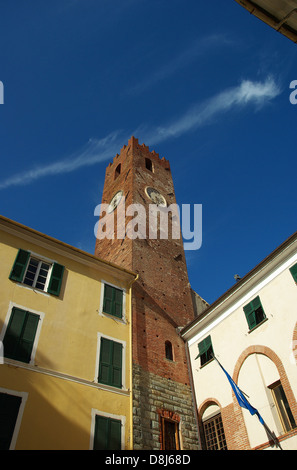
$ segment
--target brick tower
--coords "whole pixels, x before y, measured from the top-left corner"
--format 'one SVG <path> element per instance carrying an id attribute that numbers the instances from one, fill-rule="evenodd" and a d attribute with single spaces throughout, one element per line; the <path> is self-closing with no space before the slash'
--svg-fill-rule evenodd
<path id="1" fill-rule="evenodd" d="M 114 240 L 107 237 L 96 240 L 95 255 L 134 271 L 140 275 L 132 287 L 132 342 L 133 364 L 133 407 L 134 449 L 161 450 L 184 449 L 189 450 L 198 448 L 198 437 L 184 342 L 179 335 L 179 329 L 194 319 L 194 311 L 182 240 L 172 236 L 172 225 L 176 216 L 169 213 L 168 238 L 149 238 L 149 206 L 157 203 L 161 210 L 176 203 L 174 189 L 169 162 L 144 145 L 140 145 L 133 136 L 107 167 L 102 200 L 102 204 L 111 204 L 110 214 L 115 218 L 114 230 L 115 234 Z M 138 204 L 145 209 L 145 224 L 139 218 L 134 226 L 138 238 L 129 235 L 128 226 L 132 219 L 136 222 L 135 215 L 127 210 L 131 204 Z M 123 219 L 120 226 L 116 221 L 117 213 L 124 208 L 130 216 Z M 120 239 L 117 233 L 118 228 L 121 233 Z"/>

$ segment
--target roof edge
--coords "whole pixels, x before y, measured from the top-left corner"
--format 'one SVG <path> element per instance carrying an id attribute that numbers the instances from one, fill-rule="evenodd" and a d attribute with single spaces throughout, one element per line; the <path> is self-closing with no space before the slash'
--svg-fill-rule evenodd
<path id="1" fill-rule="evenodd" d="M 187 325 L 179 332 L 181 336 L 185 335 L 191 328 L 201 320 L 207 316 L 210 312 L 224 302 L 228 298 L 237 291 L 241 289 L 249 280 L 259 272 L 286 249 L 290 246 L 297 241 L 297 232 L 295 232 L 280 245 L 267 256 L 234 285 L 225 292 L 216 300 L 211 304 L 197 317 Z"/>
<path id="2" fill-rule="evenodd" d="M 73 252 L 77 255 L 86 257 L 94 262 L 98 262 L 102 263 L 107 266 L 120 270 L 120 271 L 133 277 L 136 279 L 138 274 L 116 264 L 103 259 L 98 257 L 78 248 L 36 230 L 25 225 L 8 218 L 0 214 L 0 226 L 4 224 L 9 225 L 17 229 L 26 231 L 34 235 L 47 241 L 48 242 L 53 243 L 65 249 L 67 249 Z"/>

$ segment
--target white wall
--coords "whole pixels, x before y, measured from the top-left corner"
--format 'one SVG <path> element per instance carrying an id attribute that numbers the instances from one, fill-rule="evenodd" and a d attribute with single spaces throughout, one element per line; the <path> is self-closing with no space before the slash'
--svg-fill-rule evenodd
<path id="1" fill-rule="evenodd" d="M 208 399 L 215 398 L 223 408 L 232 402 L 231 388 L 226 377 L 215 360 L 200 368 L 200 359 L 194 360 L 198 353 L 198 343 L 210 334 L 215 355 L 232 377 L 237 360 L 243 351 L 253 345 L 266 346 L 276 353 L 283 365 L 293 391 L 297 392 L 297 372 L 296 361 L 292 353 L 293 346 L 292 342 L 294 329 L 297 322 L 297 287 L 288 268 L 297 262 L 296 254 L 264 277 L 258 279 L 243 296 L 237 294 L 233 304 L 226 309 L 220 306 L 220 315 L 216 316 L 212 313 L 209 317 L 202 320 L 199 327 L 188 341 L 196 398 L 198 407 Z M 239 373 L 238 385 L 249 395 L 251 404 L 257 408 L 269 426 L 278 435 L 283 432 L 277 414 L 272 405 L 271 392 L 266 387 L 280 378 L 275 364 L 266 356 L 253 354 L 246 359 Z M 250 332 L 242 307 L 259 294 L 266 316 L 268 320 Z M 243 410 L 251 446 L 254 447 L 268 440 L 265 433 L 256 416 L 251 416 L 247 410 Z M 296 448 L 296 440 L 292 439 L 293 444 Z"/>

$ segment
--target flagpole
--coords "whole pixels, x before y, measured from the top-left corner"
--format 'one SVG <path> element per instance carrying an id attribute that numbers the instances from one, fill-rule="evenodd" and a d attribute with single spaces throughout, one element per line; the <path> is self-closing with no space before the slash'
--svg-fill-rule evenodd
<path id="1" fill-rule="evenodd" d="M 269 428 L 265 422 L 256 409 L 254 409 L 254 414 L 257 414 L 258 418 L 260 422 L 263 426 L 267 434 L 268 439 L 273 441 L 276 446 L 281 450 L 283 450 L 277 438 L 274 433 Z M 233 389 L 235 395 L 240 406 L 247 407 L 240 403 L 239 398 L 232 385 L 230 381 L 230 378 L 238 390 L 240 392 L 244 395 L 249 398 L 249 396 L 242 391 L 233 380 L 225 370 L 219 361 L 214 354 L 213 352 L 212 355 L 214 359 L 215 359 L 221 368 L 225 373 Z M 247 399 L 245 399 L 250 408 L 254 408 L 252 406 Z M 251 412 L 251 409 L 248 410 Z"/>

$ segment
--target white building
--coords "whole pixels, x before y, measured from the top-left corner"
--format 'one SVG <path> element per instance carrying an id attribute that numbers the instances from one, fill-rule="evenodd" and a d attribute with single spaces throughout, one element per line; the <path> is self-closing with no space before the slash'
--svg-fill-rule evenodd
<path id="1" fill-rule="evenodd" d="M 246 394 L 251 405 L 257 409 L 270 430 L 274 432 L 282 449 L 297 449 L 297 303 L 297 231 L 270 255 L 204 311 L 190 324 L 182 330 L 181 334 L 186 343 L 190 362 L 202 444 L 204 449 L 215 449 L 226 448 L 230 450 L 259 449 L 276 449 L 256 415 L 252 416 L 248 410 L 240 407 L 224 372 L 211 353 L 213 353 L 241 390 Z"/>
<path id="2" fill-rule="evenodd" d="M 243 7 L 251 14 L 255 16 L 271 27 L 291 40 L 295 43 L 297 42 L 297 14 L 296 1 L 294 0 L 234 0 Z"/>

